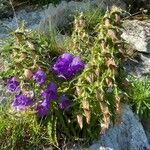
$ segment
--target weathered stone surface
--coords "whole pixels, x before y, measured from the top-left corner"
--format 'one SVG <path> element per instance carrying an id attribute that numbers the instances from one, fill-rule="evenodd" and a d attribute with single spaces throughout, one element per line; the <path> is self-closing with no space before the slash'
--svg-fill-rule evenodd
<path id="1" fill-rule="evenodd" d="M 142 118 L 142 123 L 146 134 L 150 145 L 150 118 L 144 118 L 143 120 Z"/>
<path id="2" fill-rule="evenodd" d="M 90 0 L 92 3 L 96 5 L 100 8 L 106 9 L 108 6 L 110 8 L 114 5 L 123 9 L 126 9 L 126 4 L 124 0 Z"/>
<path id="3" fill-rule="evenodd" d="M 134 48 L 139 51 L 141 52 L 150 53 L 150 20 L 145 21 L 133 20 L 125 20 L 123 24 L 124 29 L 123 31 L 122 38 Z"/>
<path id="4" fill-rule="evenodd" d="M 87 11 L 92 7 L 98 7 L 98 8 L 106 10 L 107 6 L 110 7 L 114 4 L 123 8 L 125 8 L 125 3 L 121 0 L 103 0 L 105 1 L 97 0 L 90 0 L 88 1 L 84 0 L 86 1 L 74 2 L 76 1 L 71 1 L 69 2 L 63 1 L 58 5 L 56 7 L 52 4 L 49 5 L 48 8 L 46 6 L 41 9 L 35 9 L 31 10 L 23 9 L 16 12 L 15 11 L 16 15 L 14 18 L 8 18 L 2 21 L 0 21 L 0 37 L 4 37 L 8 36 L 9 33 L 15 30 L 22 21 L 25 21 L 28 29 L 35 29 L 39 28 L 47 32 L 51 26 L 52 25 L 58 28 L 67 27 L 73 21 L 75 13 L 79 12 L 83 12 Z"/>
<path id="5" fill-rule="evenodd" d="M 150 146 L 142 126 L 137 117 L 136 117 L 128 106 L 126 106 L 124 110 L 123 119 L 123 123 L 110 128 L 105 134 L 101 136 L 100 140 L 99 140 L 91 146 L 88 150 L 150 150 Z"/>
<path id="6" fill-rule="evenodd" d="M 0 37 L 3 38 L 1 37 L 5 37 L 9 36 L 9 33 L 16 30 L 18 27 L 19 26 L 20 26 L 23 21 L 26 23 L 26 27 L 31 30 L 34 29 L 38 28 L 38 26 L 40 22 L 44 15 L 44 9 L 40 9 L 42 8 L 38 9 L 35 9 L 31 11 L 32 10 L 26 10 L 24 9 L 16 12 L 16 16 L 12 18 L 8 18 L 4 20 L 0 20 L 0 34 L 1 32 Z"/>
<path id="7" fill-rule="evenodd" d="M 125 65 L 126 71 L 127 69 L 128 74 L 134 75 L 138 77 L 140 77 L 150 75 L 150 64 L 147 63 L 149 62 L 145 60 L 149 59 L 146 57 L 144 61 L 141 61 L 137 62 L 128 60 Z"/>
<path id="8" fill-rule="evenodd" d="M 67 27 L 73 20 L 74 18 L 74 14 L 76 14 L 78 12 L 85 12 L 89 10 L 93 7 L 95 8 L 99 8 L 105 10 L 108 8 L 106 7 L 110 7 L 114 5 L 125 9 L 126 6 L 124 2 L 120 0 L 103 0 L 105 1 L 97 0 L 91 0 L 89 1 L 78 2 L 72 1 L 68 2 L 68 3 L 64 1 L 60 3 L 57 7 L 52 6 L 54 5 L 49 5 L 49 8 L 47 9 L 43 20 L 41 20 L 41 27 L 42 29 L 46 29 L 48 28 L 50 23 L 52 23 L 55 27 L 59 28 L 63 27 Z"/>

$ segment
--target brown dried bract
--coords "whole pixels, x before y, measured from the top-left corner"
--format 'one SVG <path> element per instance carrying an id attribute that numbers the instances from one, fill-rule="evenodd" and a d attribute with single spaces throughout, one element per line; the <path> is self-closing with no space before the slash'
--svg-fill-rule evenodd
<path id="1" fill-rule="evenodd" d="M 112 58 L 111 58 L 107 60 L 106 64 L 108 68 L 112 69 L 116 69 L 117 67 L 117 66 L 114 59 Z"/>
<path id="2" fill-rule="evenodd" d="M 83 115 L 79 114 L 77 116 L 77 121 L 80 128 L 81 130 L 83 127 Z"/>
<path id="3" fill-rule="evenodd" d="M 27 79 L 31 79 L 33 75 L 32 71 L 28 69 L 24 69 L 24 75 Z"/>
<path id="4" fill-rule="evenodd" d="M 117 96 L 116 99 L 116 124 L 118 124 L 122 123 L 122 119 L 123 113 L 124 104 L 125 103 L 121 102 L 121 97 Z"/>

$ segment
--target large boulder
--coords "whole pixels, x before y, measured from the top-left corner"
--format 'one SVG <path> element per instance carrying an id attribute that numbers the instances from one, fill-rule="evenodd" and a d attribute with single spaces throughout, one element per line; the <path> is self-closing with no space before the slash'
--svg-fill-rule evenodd
<path id="1" fill-rule="evenodd" d="M 141 52 L 149 53 L 150 55 L 150 20 L 141 21 L 137 20 L 125 20 L 123 24 L 124 29 L 123 30 L 122 38 L 134 48 L 138 51 Z"/>
<path id="2" fill-rule="evenodd" d="M 135 58 L 136 62 L 134 61 L 130 61 L 128 60 L 126 67 L 128 72 L 135 75 L 139 76 L 139 77 L 144 75 L 150 75 L 150 20 L 145 20 L 141 21 L 137 20 L 125 20 L 122 25 L 123 26 L 122 33 L 122 37 L 125 41 L 127 43 L 130 45 L 128 51 L 132 51 L 135 50 L 138 57 Z"/>
<path id="3" fill-rule="evenodd" d="M 150 146 L 149 144 L 142 125 L 139 121 L 137 117 L 136 117 L 128 106 L 126 106 L 124 110 L 123 119 L 123 123 L 119 125 L 115 125 L 115 126 L 110 128 L 106 133 L 107 134 L 102 135 L 98 141 L 94 143 L 91 147 L 88 148 L 88 150 L 150 150 Z"/>
<path id="4" fill-rule="evenodd" d="M 148 139 L 148 140 L 150 144 L 150 118 L 143 118 L 142 121 L 143 126 Z"/>

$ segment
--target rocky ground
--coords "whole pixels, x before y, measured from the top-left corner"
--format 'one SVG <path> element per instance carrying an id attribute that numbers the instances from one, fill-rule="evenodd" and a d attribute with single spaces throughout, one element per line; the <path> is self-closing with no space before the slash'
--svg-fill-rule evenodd
<path id="1" fill-rule="evenodd" d="M 73 2 L 75 1 L 68 2 L 64 2 L 60 3 L 57 7 L 51 4 L 42 8 L 36 8 L 32 9 L 27 7 L 16 12 L 14 18 L 4 18 L 0 20 L 0 42 L 4 38 L 8 37 L 10 32 L 14 31 L 24 19 L 27 24 L 27 29 L 32 30 L 41 30 L 47 33 L 50 25 L 60 28 L 69 24 L 72 19 L 72 15 L 77 11 L 87 11 L 88 8 L 97 6 L 102 9 L 106 9 L 108 5 L 110 8 L 114 4 L 123 8 L 124 9 L 126 8 L 126 4 L 121 0 L 115 1 L 117 0 L 108 0 L 104 1 L 98 0 L 92 0 L 89 2 Z M 123 124 L 113 126 L 108 130 L 106 134 L 102 135 L 99 140 L 93 143 L 88 149 L 89 150 L 150 150 L 150 126 L 147 124 L 150 124 L 150 119 L 143 120 L 144 129 L 137 116 L 136 117 L 128 106 L 124 107 Z M 140 59 L 135 61 L 131 61 L 131 63 L 127 63 L 126 67 L 129 73 L 133 73 L 140 77 L 146 75 L 150 74 L 150 20 L 142 20 L 144 21 L 136 20 L 125 20 L 123 24 L 124 29 L 123 30 L 122 38 L 133 47 L 131 49 L 135 49 L 138 54 Z M 84 149 L 76 145 L 75 144 L 71 149 Z M 0 60 L 1 70 L 2 66 L 3 62 L 4 61 Z M 6 96 L 1 95 L 1 98 Z"/>

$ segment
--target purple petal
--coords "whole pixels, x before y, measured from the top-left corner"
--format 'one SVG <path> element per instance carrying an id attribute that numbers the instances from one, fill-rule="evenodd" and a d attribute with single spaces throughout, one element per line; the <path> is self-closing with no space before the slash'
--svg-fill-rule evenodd
<path id="1" fill-rule="evenodd" d="M 74 74 L 75 74 L 80 71 L 84 69 L 84 65 L 85 66 L 83 62 L 80 58 L 79 56 L 78 56 L 74 58 L 71 64 L 71 67 Z"/>
<path id="2" fill-rule="evenodd" d="M 15 77 L 11 77 L 7 79 L 7 89 L 13 92 L 19 90 L 19 83 Z"/>
<path id="3" fill-rule="evenodd" d="M 61 56 L 60 56 L 54 65 L 53 68 L 54 73 L 59 77 L 66 78 L 64 79 L 70 80 L 80 71 L 84 69 L 84 64 L 82 60 L 81 60 L 79 56 L 77 57 L 73 57 L 73 55 L 69 53 L 65 53 Z"/>
<path id="4" fill-rule="evenodd" d="M 41 117 L 47 116 L 49 112 L 50 106 L 50 102 L 49 102 L 46 100 L 43 101 L 43 102 L 38 105 L 36 110 L 37 110 L 38 115 Z"/>
<path id="5" fill-rule="evenodd" d="M 64 53 L 61 57 L 62 60 L 66 62 L 71 63 L 73 59 L 74 58 L 72 54 L 68 53 Z"/>
<path id="6" fill-rule="evenodd" d="M 31 100 L 32 99 L 24 95 L 16 95 L 16 96 L 12 104 L 13 107 L 18 109 L 19 110 L 23 110 L 27 107 L 31 107 L 33 105 L 33 101 Z"/>
<path id="7" fill-rule="evenodd" d="M 33 76 L 33 77 L 37 82 L 40 86 L 41 85 L 44 84 L 44 83 L 46 79 L 46 75 L 44 71 L 40 70 L 38 70 Z"/>
<path id="8" fill-rule="evenodd" d="M 52 82 L 47 86 L 47 87 L 45 91 L 41 94 L 45 99 L 49 100 L 53 100 L 57 99 L 57 87 L 56 83 Z"/>

